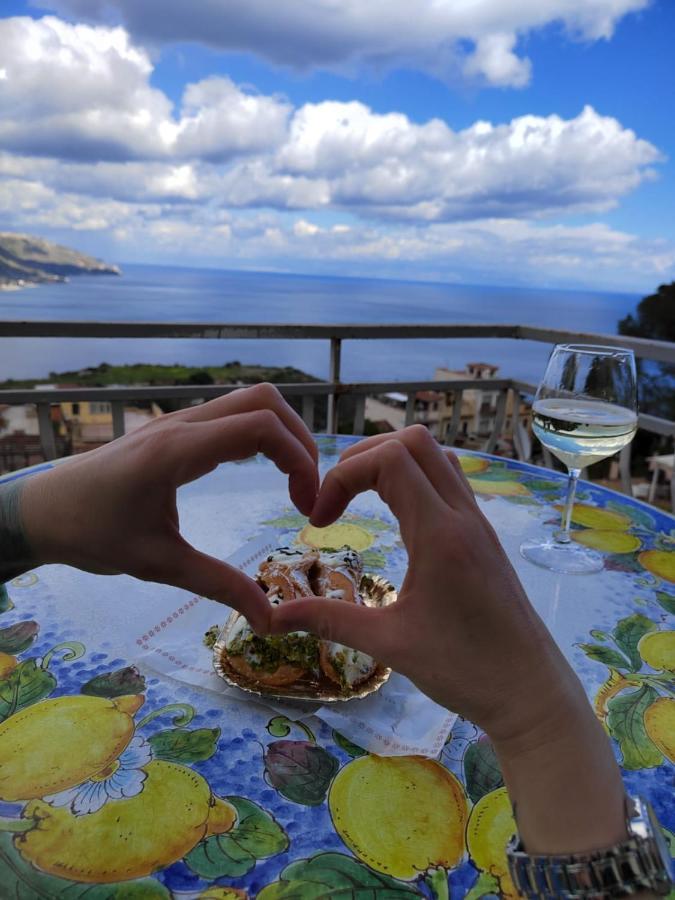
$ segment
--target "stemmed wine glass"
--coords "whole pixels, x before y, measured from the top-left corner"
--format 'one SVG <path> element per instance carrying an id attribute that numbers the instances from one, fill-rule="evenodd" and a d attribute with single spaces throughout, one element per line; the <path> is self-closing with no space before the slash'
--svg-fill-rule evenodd
<path id="1" fill-rule="evenodd" d="M 632 440 L 637 430 L 637 396 L 635 363 L 633 351 L 612 347 L 586 345 L 562 344 L 554 347 L 533 403 L 533 429 L 540 442 L 565 464 L 569 473 L 568 489 L 561 525 L 552 538 L 527 540 L 520 547 L 521 555 L 535 564 L 558 573 L 579 574 L 598 572 L 604 566 L 601 555 L 573 541 L 570 534 L 570 525 L 578 478 L 583 468 L 618 452 Z"/>

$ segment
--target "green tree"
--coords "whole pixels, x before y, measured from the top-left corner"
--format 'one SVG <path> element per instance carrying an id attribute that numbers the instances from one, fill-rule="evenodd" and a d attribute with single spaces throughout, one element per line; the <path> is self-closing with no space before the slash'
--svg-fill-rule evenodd
<path id="1" fill-rule="evenodd" d="M 619 322 L 619 334 L 675 343 L 675 282 L 668 284 L 660 285 L 655 293 L 643 298 L 638 305 L 635 314 L 630 314 Z M 675 419 L 675 364 L 645 361 L 640 361 L 638 365 L 640 388 L 640 406 L 642 411 L 669 419 Z"/>

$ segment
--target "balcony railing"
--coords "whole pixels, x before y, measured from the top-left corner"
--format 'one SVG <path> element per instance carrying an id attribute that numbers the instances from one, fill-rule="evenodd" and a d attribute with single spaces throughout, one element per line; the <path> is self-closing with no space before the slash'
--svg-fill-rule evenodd
<path id="1" fill-rule="evenodd" d="M 392 392 L 406 394 L 405 424 L 414 423 L 416 394 L 420 391 L 444 392 L 453 396 L 453 408 L 445 439 L 446 444 L 453 444 L 461 427 L 462 392 L 481 390 L 499 393 L 492 428 L 481 449 L 493 453 L 504 430 L 511 392 L 511 435 L 517 457 L 528 461 L 531 456 L 531 442 L 517 415 L 521 400 L 534 394 L 537 386 L 512 379 L 468 379 L 463 380 L 347 383 L 341 381 L 341 351 L 344 340 L 360 340 L 494 338 L 536 341 L 551 344 L 562 342 L 612 345 L 632 349 L 637 358 L 675 364 L 675 344 L 617 335 L 607 335 L 506 324 L 316 324 L 274 324 L 4 321 L 0 323 L 0 337 L 17 339 L 38 337 L 65 338 L 207 339 L 294 340 L 327 340 L 329 379 L 325 382 L 276 385 L 285 396 L 301 398 L 303 419 L 314 430 L 316 398 L 327 398 L 326 420 L 328 433 L 337 432 L 339 398 L 349 394 L 354 400 L 353 434 L 363 434 L 366 398 Z M 124 407 L 131 402 L 172 400 L 187 403 L 215 398 L 236 389 L 238 385 L 182 385 L 24 390 L 0 390 L 0 404 L 34 404 L 37 408 L 42 449 L 45 459 L 54 459 L 58 453 L 51 418 L 51 405 L 60 403 L 85 401 L 110 403 L 112 411 L 112 433 L 115 438 L 124 434 Z M 675 422 L 640 413 L 638 427 L 651 433 L 671 438 L 675 437 Z M 623 490 L 631 494 L 630 445 L 621 454 L 620 467 Z M 671 482 L 671 493 L 675 510 L 675 477 Z M 546 464 L 551 464 L 550 457 L 545 453 Z"/>

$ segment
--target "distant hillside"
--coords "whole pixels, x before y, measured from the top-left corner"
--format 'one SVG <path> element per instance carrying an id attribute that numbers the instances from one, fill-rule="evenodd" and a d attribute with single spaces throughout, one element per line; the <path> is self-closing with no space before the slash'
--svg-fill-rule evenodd
<path id="1" fill-rule="evenodd" d="M 18 288 L 31 284 L 65 281 L 69 276 L 81 274 L 122 274 L 117 266 L 108 264 L 66 247 L 32 236 L 12 233 L 0 232 L 0 289 Z"/>

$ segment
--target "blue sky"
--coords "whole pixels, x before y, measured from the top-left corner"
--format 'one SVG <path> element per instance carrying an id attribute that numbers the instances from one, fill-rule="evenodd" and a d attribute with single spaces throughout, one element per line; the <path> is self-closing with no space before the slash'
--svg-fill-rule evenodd
<path id="1" fill-rule="evenodd" d="M 0 228 L 43 234 L 115 260 L 187 263 L 228 267 L 465 281 L 648 290 L 675 277 L 675 102 L 671 59 L 675 5 L 667 0 L 541 0 L 514 4 L 507 0 L 373 0 L 366 8 L 357 0 L 345 0 L 337 7 L 322 0 L 229 0 L 219 5 L 203 0 L 172 6 L 153 0 L 48 0 L 41 4 L 11 1 L 3 3 L 0 31 Z"/>

